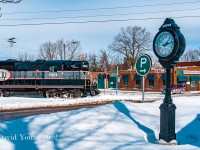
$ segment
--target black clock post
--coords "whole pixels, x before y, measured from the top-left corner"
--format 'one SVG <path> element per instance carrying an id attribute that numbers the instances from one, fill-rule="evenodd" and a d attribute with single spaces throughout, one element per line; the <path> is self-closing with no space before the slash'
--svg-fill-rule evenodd
<path id="1" fill-rule="evenodd" d="M 166 80 L 165 97 L 162 104 L 160 106 L 160 128 L 159 139 L 162 139 L 169 143 L 170 141 L 175 140 L 176 140 L 175 125 L 175 113 L 176 107 L 171 97 L 171 85 L 170 76 L 171 70 L 179 60 L 180 57 L 183 53 L 185 49 L 185 45 L 186 45 L 184 37 L 180 31 L 180 27 L 175 23 L 173 19 L 167 18 L 159 29 L 159 31 L 156 35 L 153 42 L 153 49 L 155 54 L 158 58 L 160 63 L 166 70 Z"/>

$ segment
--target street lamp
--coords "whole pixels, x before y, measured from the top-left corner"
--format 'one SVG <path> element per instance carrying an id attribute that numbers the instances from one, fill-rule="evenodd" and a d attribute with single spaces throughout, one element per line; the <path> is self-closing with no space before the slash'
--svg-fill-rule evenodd
<path id="1" fill-rule="evenodd" d="M 64 43 L 63 45 L 64 47 L 64 55 L 63 59 L 65 60 L 66 58 L 66 47 L 70 45 L 71 44 L 77 44 L 79 42 L 77 41 L 73 41 L 67 44 Z"/>

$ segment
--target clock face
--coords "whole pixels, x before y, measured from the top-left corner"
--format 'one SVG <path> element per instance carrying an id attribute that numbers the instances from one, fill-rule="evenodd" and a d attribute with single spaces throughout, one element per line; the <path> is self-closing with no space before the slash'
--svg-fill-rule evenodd
<path id="1" fill-rule="evenodd" d="M 174 38 L 171 33 L 170 33 L 166 31 L 163 32 L 159 33 L 161 34 L 158 34 L 155 40 L 155 50 L 157 54 L 161 57 L 165 57 L 169 56 L 172 52 L 174 48 Z"/>

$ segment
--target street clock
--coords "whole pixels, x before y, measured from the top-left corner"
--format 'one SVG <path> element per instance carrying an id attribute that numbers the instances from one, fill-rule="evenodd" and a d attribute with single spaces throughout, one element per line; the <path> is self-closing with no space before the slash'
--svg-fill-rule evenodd
<path id="1" fill-rule="evenodd" d="M 160 106 L 160 128 L 159 139 L 163 139 L 165 141 L 169 143 L 173 140 L 175 141 L 176 137 L 175 128 L 175 111 L 176 107 L 171 97 L 171 83 L 170 78 L 171 70 L 179 60 L 185 49 L 185 45 L 186 45 L 184 37 L 180 31 L 180 29 L 173 19 L 167 18 L 159 29 L 159 31 L 155 36 L 153 42 L 153 50 L 155 54 L 158 58 L 161 65 L 165 68 L 166 68 L 166 77 L 165 81 L 166 81 L 165 93 L 165 97 L 162 104 Z"/>
<path id="2" fill-rule="evenodd" d="M 160 28 L 158 33 L 156 34 L 154 39 L 153 42 L 153 49 L 156 56 L 158 57 L 159 61 L 164 68 L 173 67 L 179 59 L 180 57 L 183 53 L 185 49 L 185 39 L 181 32 L 180 33 L 180 28 L 176 25 L 173 19 L 167 18 L 164 23 Z"/>

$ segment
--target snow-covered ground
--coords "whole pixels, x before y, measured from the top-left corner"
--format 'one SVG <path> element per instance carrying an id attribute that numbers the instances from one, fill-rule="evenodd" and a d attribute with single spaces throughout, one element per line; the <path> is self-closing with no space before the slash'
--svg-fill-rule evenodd
<path id="1" fill-rule="evenodd" d="M 102 90 L 101 94 L 93 97 L 89 96 L 84 98 L 67 98 L 69 99 L 63 98 L 38 98 L 18 97 L 13 97 L 15 96 L 9 97 L 0 97 L 0 111 L 11 110 L 17 110 L 35 108 L 44 108 L 66 106 L 78 105 L 92 103 L 110 102 L 117 100 L 121 100 L 128 101 L 126 100 L 137 101 L 142 101 L 142 93 L 140 92 L 128 92 L 118 91 L 117 96 L 115 91 L 111 90 L 107 90 L 105 94 Z M 149 93 L 145 93 L 145 101 L 152 101 L 163 99 L 164 95 L 160 93 L 155 93 L 147 92 Z"/>
<path id="2" fill-rule="evenodd" d="M 0 125 L 0 149 L 5 150 L 13 150 L 15 149 L 20 150 L 24 149 L 33 150 L 31 149 L 50 150 L 70 149 L 77 150 L 96 150 L 94 149 L 103 150 L 118 150 L 125 149 L 144 150 L 148 149 L 153 150 L 189 150 L 200 149 L 200 96 L 188 96 L 181 95 L 173 97 L 174 102 L 177 107 L 176 112 L 176 127 L 177 139 L 180 143 L 180 145 L 176 145 L 170 146 L 153 144 L 158 140 L 160 113 L 159 107 L 162 101 L 149 102 L 145 103 L 136 103 L 124 101 L 117 101 L 106 105 L 90 108 L 85 108 L 71 111 L 41 115 L 36 115 L 16 120 L 1 122 Z M 159 94 L 149 93 L 153 97 L 164 96 Z M 127 94 L 126 92 L 127 98 L 135 93 Z M 25 99 L 21 101 L 26 101 Z"/>

